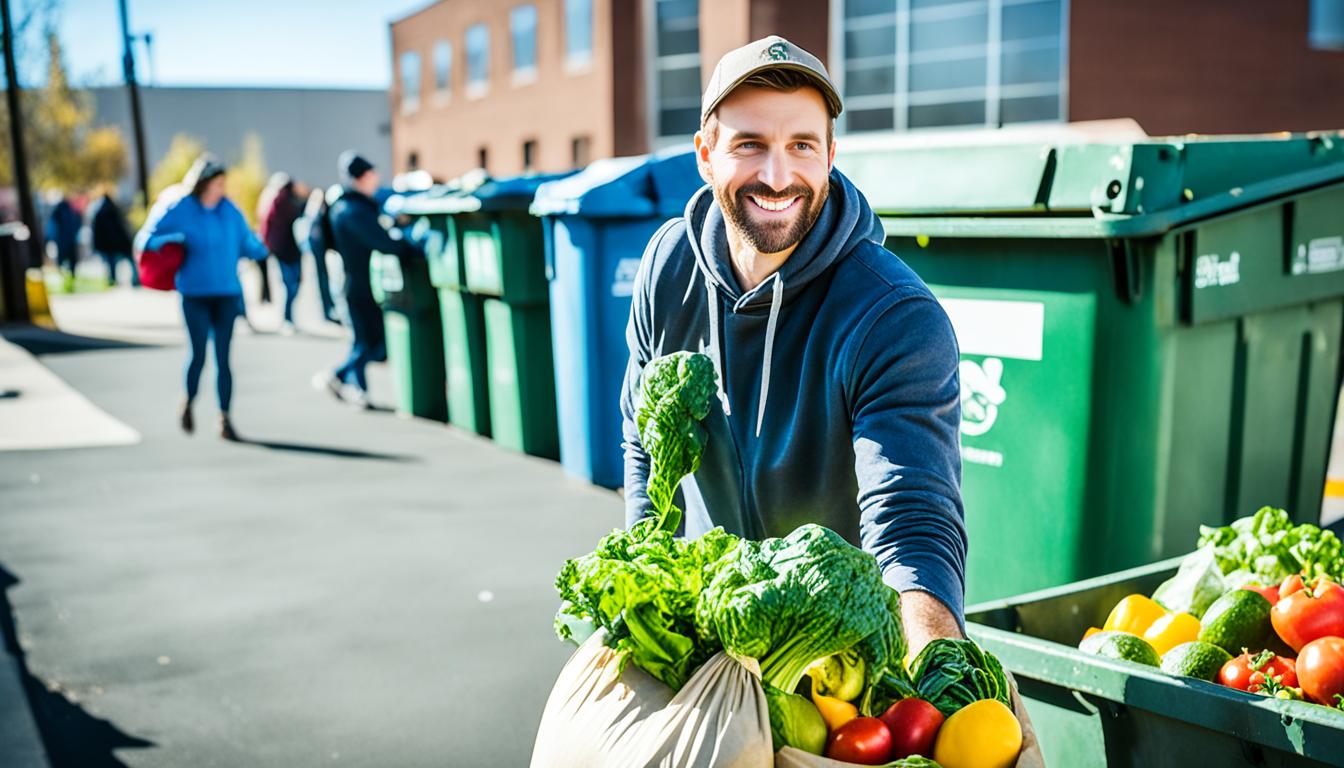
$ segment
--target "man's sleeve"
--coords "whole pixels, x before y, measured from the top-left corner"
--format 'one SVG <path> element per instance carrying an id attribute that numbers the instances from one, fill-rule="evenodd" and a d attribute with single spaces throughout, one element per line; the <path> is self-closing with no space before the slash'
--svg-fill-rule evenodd
<path id="1" fill-rule="evenodd" d="M 967 545 L 961 496 L 959 356 L 954 332 L 942 307 L 932 298 L 920 295 L 902 299 L 878 318 L 859 345 L 850 377 L 862 547 L 877 558 L 886 583 L 900 591 L 920 590 L 929 593 L 944 603 L 961 624 L 963 620 L 964 578 Z"/>
<path id="2" fill-rule="evenodd" d="M 363 247 L 392 255 L 416 255 L 420 250 L 407 239 L 394 239 L 379 221 L 377 215 L 371 212 L 359 211 L 357 218 L 349 222 L 345 229 L 357 239 Z"/>
<path id="3" fill-rule="evenodd" d="M 636 418 L 636 401 L 642 369 L 655 356 L 653 327 L 652 276 L 655 258 L 663 240 L 676 223 L 675 219 L 663 225 L 650 240 L 643 255 L 634 283 L 631 311 L 626 333 L 630 356 L 622 388 L 620 403 L 623 424 L 624 482 L 627 527 L 650 514 L 652 509 L 646 490 L 649 470 L 649 459 L 641 444 Z"/>

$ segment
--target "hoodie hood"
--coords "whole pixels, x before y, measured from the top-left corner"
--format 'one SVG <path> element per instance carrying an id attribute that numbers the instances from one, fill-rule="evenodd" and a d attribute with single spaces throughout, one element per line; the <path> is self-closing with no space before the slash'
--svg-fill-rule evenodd
<path id="1" fill-rule="evenodd" d="M 723 302 L 727 302 L 732 313 L 769 310 L 761 367 L 760 396 L 754 432 L 759 436 L 766 412 L 775 339 L 779 315 L 783 308 L 811 282 L 838 263 L 866 239 L 881 245 L 886 237 L 881 223 L 857 188 L 838 170 L 831 169 L 827 200 L 813 225 L 778 271 L 750 290 L 743 292 L 731 268 L 725 215 L 708 184 L 688 202 L 685 214 L 688 228 L 688 239 L 699 269 L 705 277 L 709 318 L 709 353 L 718 374 L 719 394 L 725 413 L 731 415 L 732 410 L 724 385 L 723 343 L 721 334 Z"/>

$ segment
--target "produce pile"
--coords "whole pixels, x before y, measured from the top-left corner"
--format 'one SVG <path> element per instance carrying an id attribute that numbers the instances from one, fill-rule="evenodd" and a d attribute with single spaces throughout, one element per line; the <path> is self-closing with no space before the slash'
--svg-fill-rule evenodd
<path id="1" fill-rule="evenodd" d="M 1304 701 L 1344 711 L 1344 552 L 1339 537 L 1312 524 L 1294 525 L 1285 510 L 1266 507 L 1221 529 L 1202 526 L 1198 550 L 1183 561 L 1176 575 L 1159 587 L 1151 597 L 1137 594 L 1126 596 L 1113 608 L 1102 627 L 1088 629 L 1079 647 L 1083 651 L 1156 667 L 1169 674 L 1198 678 L 1256 695 Z"/>
<path id="2" fill-rule="evenodd" d="M 606 535 L 593 552 L 565 563 L 555 582 L 563 601 L 555 626 L 562 639 L 569 639 L 576 623 L 595 625 L 622 672 L 632 665 L 680 696 L 725 655 L 755 673 L 768 715 L 767 754 L 791 748 L 848 764 L 956 768 L 1007 768 L 1016 762 L 1023 740 L 1023 731 L 1011 708 L 1008 682 L 998 660 L 971 641 L 947 639 L 932 641 L 908 664 L 898 593 L 884 584 L 876 560 L 826 527 L 805 524 L 784 537 L 752 542 L 717 528 L 692 541 L 675 537 L 682 515 L 672 499 L 679 482 L 697 468 L 707 437 L 701 424 L 717 394 L 713 365 L 705 355 L 682 352 L 653 360 L 645 369 L 639 390 L 637 425 L 650 462 L 647 488 L 654 514 L 629 529 Z M 592 736 L 614 750 L 615 726 Z M 694 740 L 702 735 L 684 732 L 675 739 Z M 826 761 L 791 765 L 835 765 Z"/>

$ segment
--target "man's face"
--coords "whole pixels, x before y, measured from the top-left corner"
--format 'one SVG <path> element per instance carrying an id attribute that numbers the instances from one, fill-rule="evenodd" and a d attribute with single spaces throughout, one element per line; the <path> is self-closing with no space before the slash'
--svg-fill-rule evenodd
<path id="1" fill-rule="evenodd" d="M 805 87 L 792 92 L 750 87 L 738 87 L 715 109 L 719 128 L 712 147 L 702 133 L 696 133 L 695 142 L 701 174 L 711 186 L 729 224 L 750 247 L 763 254 L 779 253 L 796 245 L 812 227 L 823 206 L 829 190 L 828 179 L 834 156 L 834 143 L 827 141 L 829 117 L 823 96 L 815 88 Z"/>
<path id="2" fill-rule="evenodd" d="M 355 183 L 355 188 L 362 193 L 371 197 L 376 193 L 379 187 L 380 179 L 375 169 L 370 169 L 360 176 Z"/>

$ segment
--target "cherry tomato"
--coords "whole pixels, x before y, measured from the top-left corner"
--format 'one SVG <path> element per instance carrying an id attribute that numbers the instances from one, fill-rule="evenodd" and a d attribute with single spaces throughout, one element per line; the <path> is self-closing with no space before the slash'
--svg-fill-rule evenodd
<path id="1" fill-rule="evenodd" d="M 939 731 L 945 718 L 939 710 L 928 702 L 917 698 L 906 698 L 893 703 L 879 718 L 890 730 L 893 748 L 889 759 L 895 760 L 915 755 L 930 757 Z"/>
<path id="2" fill-rule="evenodd" d="M 1284 687 L 1297 687 L 1298 681 L 1295 662 L 1291 659 L 1274 655 L 1256 670 L 1253 666 L 1260 654 L 1245 653 L 1227 662 L 1219 672 L 1218 682 L 1228 687 L 1253 693 L 1258 692 L 1267 675 L 1271 677 L 1280 677 L 1280 684 Z"/>
<path id="3" fill-rule="evenodd" d="M 1344 695 L 1344 638 L 1331 636 L 1319 638 L 1310 642 L 1302 648 L 1298 661 L 1301 672 L 1300 678 L 1302 691 L 1308 698 L 1317 703 L 1335 707 L 1337 703 L 1336 695 Z"/>
<path id="4" fill-rule="evenodd" d="M 1274 586 L 1266 587 L 1262 587 L 1248 584 L 1241 587 L 1241 589 L 1257 592 L 1266 598 L 1272 605 L 1277 603 L 1280 598 L 1280 591 L 1281 587 Z"/>
<path id="5" fill-rule="evenodd" d="M 831 734 L 826 747 L 826 756 L 836 760 L 864 765 L 880 765 L 889 761 L 893 745 L 891 732 L 881 719 L 869 717 L 860 717 L 849 721 Z"/>
<path id="6" fill-rule="evenodd" d="M 1309 585 L 1282 598 L 1271 610 L 1271 621 L 1276 632 L 1294 651 L 1300 651 L 1308 643 L 1318 638 L 1329 636 L 1344 637 L 1344 587 L 1322 578 L 1314 586 Z"/>

